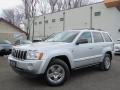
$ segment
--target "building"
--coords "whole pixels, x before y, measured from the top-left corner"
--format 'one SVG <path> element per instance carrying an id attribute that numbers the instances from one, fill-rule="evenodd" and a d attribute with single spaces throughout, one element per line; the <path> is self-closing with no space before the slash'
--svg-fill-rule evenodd
<path id="1" fill-rule="evenodd" d="M 32 23 L 33 21 L 32 19 L 30 23 L 30 28 L 31 29 L 30 36 L 32 40 L 32 35 L 34 39 L 38 39 L 45 36 L 49 36 L 50 34 L 60 32 L 66 30 L 76 29 L 91 28 L 100 29 L 109 32 L 115 41 L 118 39 L 120 39 L 120 0 L 104 0 L 106 1 L 102 2 L 86 6 L 85 6 L 78 8 L 62 11 L 50 14 L 45 14 L 47 15 L 35 17 L 34 24 Z M 34 25 L 34 28 L 33 26 Z"/>
<path id="2" fill-rule="evenodd" d="M 18 40 L 22 39 L 26 39 L 26 35 L 28 34 L 16 26 L 14 25 L 2 18 L 0 18 L 0 40 L 8 40 L 13 43 Z"/>

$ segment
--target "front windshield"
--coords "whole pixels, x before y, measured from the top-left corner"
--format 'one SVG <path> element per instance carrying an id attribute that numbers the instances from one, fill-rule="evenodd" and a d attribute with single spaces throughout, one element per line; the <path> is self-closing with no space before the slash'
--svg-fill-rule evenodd
<path id="1" fill-rule="evenodd" d="M 46 40 L 48 42 L 65 42 L 69 43 L 73 41 L 78 34 L 80 32 L 71 31 L 67 31 L 65 32 L 59 33 L 55 35 L 54 35 Z"/>

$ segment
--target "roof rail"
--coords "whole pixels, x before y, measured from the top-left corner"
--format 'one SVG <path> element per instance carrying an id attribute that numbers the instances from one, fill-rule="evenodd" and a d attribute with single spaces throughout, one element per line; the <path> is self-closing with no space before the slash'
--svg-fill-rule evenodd
<path id="1" fill-rule="evenodd" d="M 105 31 L 101 29 L 89 28 L 83 28 L 81 29 L 71 29 L 74 30 L 86 30 L 84 29 L 93 30 L 103 31 Z"/>
<path id="2" fill-rule="evenodd" d="M 76 29 L 71 29 L 74 30 L 85 30 L 86 29 L 91 30 L 93 29 L 87 28 L 83 28 L 79 29 L 80 28 Z"/>

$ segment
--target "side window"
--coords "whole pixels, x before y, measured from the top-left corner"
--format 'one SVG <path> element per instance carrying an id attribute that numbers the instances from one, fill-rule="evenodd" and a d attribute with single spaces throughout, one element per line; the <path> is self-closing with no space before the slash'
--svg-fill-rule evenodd
<path id="1" fill-rule="evenodd" d="M 112 42 L 112 41 L 108 34 L 107 33 L 103 33 L 104 38 L 106 42 Z"/>
<path id="2" fill-rule="evenodd" d="M 93 32 L 93 36 L 94 40 L 95 43 L 100 42 L 104 42 L 104 40 L 101 34 L 102 33 L 97 32 Z"/>
<path id="3" fill-rule="evenodd" d="M 83 39 L 87 39 L 88 41 L 88 43 L 92 43 L 92 39 L 91 34 L 90 32 L 84 32 L 80 37 L 78 40 Z"/>

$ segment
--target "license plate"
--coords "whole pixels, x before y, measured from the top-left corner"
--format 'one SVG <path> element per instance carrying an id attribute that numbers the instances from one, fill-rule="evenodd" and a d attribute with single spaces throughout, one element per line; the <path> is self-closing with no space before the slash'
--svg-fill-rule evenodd
<path id="1" fill-rule="evenodd" d="M 11 61 L 10 59 L 10 64 L 11 66 L 16 67 L 16 61 Z"/>

